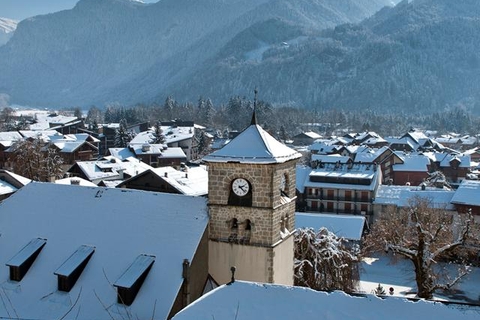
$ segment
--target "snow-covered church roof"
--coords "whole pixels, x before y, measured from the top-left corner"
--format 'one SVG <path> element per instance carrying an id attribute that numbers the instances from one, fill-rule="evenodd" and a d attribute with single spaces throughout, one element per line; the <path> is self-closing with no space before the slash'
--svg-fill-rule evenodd
<path id="1" fill-rule="evenodd" d="M 234 162 L 254 164 L 257 163 L 267 164 L 278 163 L 283 163 L 287 161 L 300 158 L 301 154 L 278 141 L 260 127 L 256 122 L 255 111 L 252 117 L 252 124 L 222 148 L 202 158 L 206 162 Z"/>
<path id="2" fill-rule="evenodd" d="M 185 258 L 192 261 L 208 222 L 207 208 L 205 198 L 121 189 L 60 185 L 48 183 L 30 183 L 0 204 L 0 234 L 0 282 L 2 297 L 8 304 L 0 304 L 0 319 L 8 319 L 74 319 L 166 319 L 182 284 L 182 264 Z M 117 303 L 116 289 L 112 285 L 120 279 L 124 280 L 127 268 L 141 256 L 151 260 L 151 256 L 155 256 L 155 260 L 131 307 Z M 67 260 L 77 249 L 86 247 L 95 249 L 93 255 L 70 292 L 62 292 L 57 289 L 57 277 L 54 273 L 68 266 Z M 38 242 L 45 239 L 46 243 L 33 264 L 20 282 L 9 280 L 9 269 L 5 264 L 33 239 Z"/>
<path id="3" fill-rule="evenodd" d="M 456 307 L 422 300 L 416 302 L 394 297 L 383 299 L 374 295 L 356 296 L 350 296 L 340 291 L 330 293 L 317 291 L 307 288 L 236 281 L 229 285 L 223 285 L 205 295 L 178 313 L 172 320 L 203 319 L 234 319 L 265 320 L 296 319 L 328 319 L 332 320 L 357 319 L 479 319 L 479 308 L 469 307 L 461 309 Z"/>

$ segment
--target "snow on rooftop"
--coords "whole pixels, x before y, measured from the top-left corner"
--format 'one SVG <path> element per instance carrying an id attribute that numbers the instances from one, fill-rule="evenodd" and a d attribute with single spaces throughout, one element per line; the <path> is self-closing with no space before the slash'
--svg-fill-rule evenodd
<path id="1" fill-rule="evenodd" d="M 0 280 L 3 294 L 8 296 L 8 305 L 0 304 L 0 317 L 20 319 L 59 319 L 72 308 L 66 319 L 111 319 L 113 314 L 114 319 L 166 319 L 183 281 L 182 274 L 182 262 L 186 259 L 192 260 L 198 245 L 207 227 L 208 218 L 205 198 L 131 190 L 70 186 L 47 183 L 31 183 L 0 204 L 0 222 L 1 228 L 0 255 Z M 115 290 L 112 286 L 141 253 L 156 256 L 155 262 L 132 305 L 128 307 L 118 304 Z M 70 293 L 57 291 L 57 280 L 54 273 L 81 245 L 95 246 L 95 252 Z M 46 239 L 47 243 L 26 275 L 20 282 L 9 281 L 9 271 L 5 263 L 30 241 L 38 237 Z"/>
<path id="2" fill-rule="evenodd" d="M 9 183 L 5 181 L 1 180 L 0 181 L 0 195 L 5 195 L 10 194 L 18 190 L 19 189 Z"/>
<path id="3" fill-rule="evenodd" d="M 295 212 L 295 228 L 312 228 L 317 231 L 322 227 L 326 228 L 337 236 L 350 240 L 359 240 L 361 239 L 366 221 L 365 217 L 361 216 L 348 215 L 326 214 L 316 214 Z"/>
<path id="4" fill-rule="evenodd" d="M 135 154 L 128 148 L 109 148 L 109 153 L 116 158 L 123 160 L 130 157 L 135 157 Z"/>
<path id="5" fill-rule="evenodd" d="M 347 163 L 350 159 L 350 157 L 346 156 L 342 156 L 338 154 L 327 155 L 319 154 L 312 154 L 311 159 L 313 161 L 317 161 L 325 163 L 337 163 L 335 162 L 343 163 Z"/>
<path id="6" fill-rule="evenodd" d="M 454 198 L 455 191 L 447 190 L 436 188 L 427 188 L 423 191 L 421 187 L 409 186 L 402 186 L 394 185 L 390 186 L 386 185 L 380 185 L 377 190 L 374 202 L 374 204 L 389 205 L 395 205 L 401 207 L 405 207 L 409 206 L 409 202 L 415 197 L 420 197 L 429 200 L 434 208 L 443 208 L 447 210 L 454 210 L 455 208 L 451 203 L 453 196 Z"/>
<path id="7" fill-rule="evenodd" d="M 188 171 L 179 171 L 171 167 L 165 167 L 153 169 L 153 172 L 160 176 L 172 186 L 183 194 L 187 195 L 196 196 L 202 196 L 208 194 L 208 172 L 205 166 L 201 166 L 195 167 L 188 168 Z M 167 176 L 164 174 L 167 173 Z"/>
<path id="8" fill-rule="evenodd" d="M 54 184 L 55 183 L 57 184 L 72 185 L 86 186 L 93 187 L 97 187 L 97 185 L 87 180 L 83 179 L 79 177 L 69 177 L 67 178 L 55 180 Z"/>
<path id="9" fill-rule="evenodd" d="M 291 160 L 300 158 L 301 154 L 278 141 L 265 131 L 258 125 L 252 124 L 221 149 L 214 152 L 202 159 L 207 162 L 228 162 L 228 161 L 244 163 L 282 163 Z"/>
<path id="10" fill-rule="evenodd" d="M 432 302 L 422 301 L 415 302 L 400 298 L 391 298 L 383 299 L 373 295 L 357 296 L 351 296 L 339 291 L 330 293 L 315 291 L 307 288 L 236 281 L 232 284 L 220 286 L 187 307 L 175 316 L 173 320 L 200 319 L 242 319 L 257 320 L 303 319 L 356 320 L 385 319 L 478 319 L 480 314 L 478 309 L 473 309 L 460 310 L 454 307 Z"/>
<path id="11" fill-rule="evenodd" d="M 452 203 L 457 204 L 480 206 L 480 181 L 468 180 L 463 180 L 456 191 L 451 201 Z"/>
<path id="12" fill-rule="evenodd" d="M 396 153 L 405 162 L 402 164 L 393 164 L 393 171 L 401 172 L 402 171 L 428 172 L 428 165 L 430 165 L 430 160 L 427 156 L 420 154 L 410 154 Z"/>

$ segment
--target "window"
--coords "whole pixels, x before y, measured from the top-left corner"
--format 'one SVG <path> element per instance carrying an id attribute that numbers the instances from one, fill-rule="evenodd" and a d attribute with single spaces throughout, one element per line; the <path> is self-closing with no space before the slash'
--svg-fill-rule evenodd
<path id="1" fill-rule="evenodd" d="M 89 261 L 95 250 L 94 247 L 82 245 L 53 273 L 58 276 L 58 290 L 61 291 L 69 292 L 73 287 L 83 271 Z"/>
<path id="2" fill-rule="evenodd" d="M 17 281 L 21 281 L 26 274 L 45 245 L 46 243 L 46 239 L 37 238 L 32 240 L 25 246 L 12 258 L 6 263 L 10 270 L 10 280 Z"/>
<path id="3" fill-rule="evenodd" d="M 155 261 L 155 256 L 147 255 L 139 255 L 136 259 L 123 274 L 114 284 L 115 287 L 117 287 L 117 302 L 125 305 L 130 306 L 134 301 L 140 289 Z"/>

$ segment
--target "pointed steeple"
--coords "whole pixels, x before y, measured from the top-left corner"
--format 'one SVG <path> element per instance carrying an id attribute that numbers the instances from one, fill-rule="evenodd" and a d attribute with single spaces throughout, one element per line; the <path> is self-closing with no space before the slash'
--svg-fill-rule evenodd
<path id="1" fill-rule="evenodd" d="M 257 105 L 257 99 L 258 91 L 255 87 L 254 94 L 254 102 L 253 113 L 251 121 L 251 125 L 257 125 L 256 111 Z"/>

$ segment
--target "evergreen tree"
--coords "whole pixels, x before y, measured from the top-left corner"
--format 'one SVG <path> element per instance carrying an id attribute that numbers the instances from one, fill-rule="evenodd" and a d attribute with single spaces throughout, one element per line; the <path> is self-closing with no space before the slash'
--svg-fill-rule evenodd
<path id="1" fill-rule="evenodd" d="M 122 148 L 128 147 L 129 142 L 133 139 L 133 133 L 127 130 L 126 122 L 125 118 L 120 121 L 119 127 L 116 131 L 115 133 L 114 142 L 115 147 Z"/>

